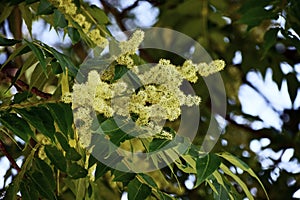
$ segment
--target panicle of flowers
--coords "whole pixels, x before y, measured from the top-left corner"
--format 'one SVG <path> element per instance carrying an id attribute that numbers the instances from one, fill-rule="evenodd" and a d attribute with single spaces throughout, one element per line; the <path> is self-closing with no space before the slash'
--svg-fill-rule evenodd
<path id="1" fill-rule="evenodd" d="M 92 26 L 92 25 L 86 18 L 83 14 L 76 12 L 78 11 L 76 6 L 73 2 L 72 0 L 50 0 L 51 3 L 58 8 L 61 12 L 65 14 L 73 20 L 81 27 L 83 32 L 90 38 L 92 42 L 98 46 L 103 48 L 107 46 L 108 42 L 106 38 L 102 37 L 100 33 L 100 30 L 96 27 L 91 30 Z"/>
<path id="2" fill-rule="evenodd" d="M 185 61 L 182 66 L 176 66 L 171 63 L 170 60 L 162 59 L 155 66 L 148 68 L 144 65 L 140 67 L 135 66 L 130 55 L 135 53 L 144 36 L 143 32 L 138 29 L 129 40 L 120 43 L 121 55 L 117 61 L 126 64 L 128 68 L 132 67 L 132 69 L 139 80 L 142 87 L 138 88 L 134 88 L 131 84 L 122 79 L 115 80 L 111 83 L 108 77 L 113 77 L 114 68 L 109 68 L 109 75 L 105 75 L 106 79 L 103 79 L 98 72 L 94 70 L 89 72 L 87 82 L 79 84 L 75 84 L 73 88 L 72 101 L 72 105 L 78 118 L 86 122 L 80 128 L 84 131 L 88 131 L 87 129 L 92 123 L 90 114 L 93 110 L 104 115 L 106 117 L 111 117 L 115 114 L 131 118 L 134 113 L 136 125 L 154 130 L 162 137 L 171 139 L 173 137 L 167 132 L 161 132 L 162 128 L 158 125 L 160 121 L 165 120 L 173 121 L 179 118 L 181 114 L 181 106 L 190 106 L 199 105 L 201 100 L 199 96 L 184 93 L 182 89 L 183 83 L 185 79 L 191 82 L 196 82 L 199 74 L 203 76 L 207 76 L 224 68 L 225 64 L 224 61 L 216 60 L 208 64 L 205 63 L 195 64 L 190 60 Z M 66 101 L 69 99 L 65 97 Z"/>
<path id="3" fill-rule="evenodd" d="M 93 105 L 94 101 L 93 100 L 96 93 L 96 89 L 97 85 L 101 82 L 99 74 L 95 71 L 91 71 L 88 75 L 88 80 L 84 83 L 78 83 L 74 84 L 73 88 L 72 99 L 72 108 L 74 112 L 74 118 L 78 120 L 75 123 L 77 129 L 76 130 L 81 133 L 89 133 L 93 120 L 92 114 L 94 111 Z M 80 140 L 84 145 L 89 144 L 90 140 L 90 134 L 81 134 Z M 81 106 L 84 105 L 86 106 Z"/>
<path id="4" fill-rule="evenodd" d="M 131 68 L 134 66 L 134 62 L 130 55 L 135 54 L 138 49 L 139 45 L 140 45 L 144 38 L 144 32 L 141 30 L 136 30 L 132 35 L 129 40 L 120 42 L 119 45 L 121 52 L 117 59 L 115 60 L 119 63 L 117 64 L 125 65 L 129 68 Z"/>
<path id="5" fill-rule="evenodd" d="M 143 40 L 144 38 L 144 32 L 141 30 L 136 30 L 129 39 L 130 40 L 125 41 L 121 41 L 119 45 L 119 46 L 121 50 L 121 54 L 127 54 L 125 53 L 133 54 L 137 51 L 139 46 Z"/>
<path id="6" fill-rule="evenodd" d="M 225 62 L 222 60 L 215 60 L 208 64 L 204 62 L 198 64 L 194 64 L 191 60 L 186 60 L 183 65 L 184 66 L 178 67 L 177 68 L 177 69 L 182 76 L 187 80 L 194 83 L 198 80 L 197 72 L 200 76 L 207 76 L 222 70 L 225 66 Z"/>
<path id="7" fill-rule="evenodd" d="M 222 60 L 213 60 L 212 62 L 208 64 L 206 63 L 202 63 L 198 64 L 198 71 L 199 75 L 203 76 L 207 76 L 222 70 L 225 66 L 225 62 Z"/>

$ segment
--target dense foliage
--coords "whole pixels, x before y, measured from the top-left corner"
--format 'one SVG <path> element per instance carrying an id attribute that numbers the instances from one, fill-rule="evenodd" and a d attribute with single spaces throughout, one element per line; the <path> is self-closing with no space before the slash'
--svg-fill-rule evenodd
<path id="1" fill-rule="evenodd" d="M 300 2 L 296 0 L 281 1 L 277 0 L 200 0 L 138 0 L 131 3 L 117 0 L 111 1 L 102 0 L 91 3 L 79 0 L 9 0 L 0 2 L 0 49 L 1 53 L 0 92 L 0 160 L 8 159 L 10 166 L 4 173 L 4 184 L 0 186 L 0 197 L 6 199 L 119 199 L 126 192 L 129 199 L 209 199 L 289 199 L 300 188 L 299 173 L 299 132 L 299 98 Z M 116 32 L 146 27 L 159 27 L 172 29 L 187 35 L 202 45 L 214 61 L 207 63 L 196 63 L 167 51 L 155 49 L 142 49 L 137 53 L 138 46 L 143 42 L 142 31 L 126 32 L 128 37 L 123 43 L 116 40 Z M 123 89 L 110 89 L 122 87 L 119 81 L 125 76 L 137 85 L 143 80 L 147 85 L 135 89 L 133 97 L 127 99 L 131 104 L 129 118 L 139 126 L 149 127 L 149 118 L 161 117 L 168 122 L 155 136 L 139 137 L 143 130 L 127 124 L 126 114 L 122 114 L 122 105 L 111 110 L 108 102 L 114 97 L 123 95 Z M 129 159 L 117 159 L 115 150 L 106 145 L 110 142 L 122 149 L 152 153 L 169 146 L 169 150 L 150 159 L 158 169 L 151 171 L 133 171 Z M 180 121 L 180 105 L 199 105 L 201 114 L 197 135 L 191 142 L 188 137 L 176 134 Z M 205 77 L 222 69 L 221 74 L 226 90 L 227 109 L 225 114 L 211 111 L 212 104 L 223 106 L 221 100 L 211 98 Z M 248 114 L 239 96 L 245 87 L 251 88 L 266 104 L 258 114 Z M 255 72 L 266 78 L 270 72 L 276 85 L 272 89 L 287 87 L 288 94 L 280 99 L 274 99 L 265 88 L 248 77 Z M 101 78 L 92 71 L 82 78 L 82 67 L 88 65 L 94 70 L 101 70 L 103 60 L 87 59 L 92 48 L 96 56 L 109 44 L 106 55 L 110 53 L 114 59 Z M 203 152 L 202 144 L 211 123 L 218 124 L 222 134 L 211 152 Z M 175 82 L 184 78 L 190 81 L 198 97 L 181 94 Z M 268 125 L 262 115 L 270 108 L 274 114 L 281 119 L 280 123 Z M 135 67 L 148 63 L 158 63 L 149 74 L 141 74 Z M 150 43 L 168 45 L 172 38 L 170 33 L 158 37 Z M 56 44 L 46 38 L 40 40 L 40 33 L 55 30 L 57 34 Z M 95 121 L 84 120 L 85 116 L 89 116 L 91 107 L 95 110 L 98 127 L 93 129 Z M 150 115 L 147 109 L 153 108 L 155 104 L 160 104 L 163 110 Z M 290 105 L 278 107 L 278 102 L 289 98 Z M 99 152 L 106 162 L 101 162 L 93 152 Z M 172 146 L 173 142 L 189 147 L 183 150 L 178 146 Z M 36 26 L 44 26 L 45 30 L 36 32 Z M 222 93 L 221 88 L 214 87 L 214 93 Z M 82 137 L 79 131 L 88 132 L 88 137 Z M 119 116 L 118 121 L 112 117 L 114 112 Z M 124 126 L 131 130 L 130 134 L 123 130 Z M 249 94 L 248 98 L 254 101 L 256 97 Z M 175 99 L 175 93 L 184 99 Z M 240 53 L 240 62 L 235 60 Z M 151 80 L 159 77 L 155 84 Z M 96 92 L 96 99 L 90 92 Z M 92 129 L 86 129 L 88 122 Z M 176 79 L 173 84 L 167 82 Z M 152 17 L 145 18 L 146 13 Z"/>

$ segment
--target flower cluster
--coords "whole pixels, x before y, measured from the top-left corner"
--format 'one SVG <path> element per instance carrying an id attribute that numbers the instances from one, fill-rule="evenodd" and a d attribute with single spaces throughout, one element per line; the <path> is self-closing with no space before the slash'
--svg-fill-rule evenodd
<path id="1" fill-rule="evenodd" d="M 171 63 L 170 60 L 162 59 L 156 65 L 152 66 L 143 65 L 139 66 L 134 65 L 134 62 L 130 56 L 135 53 L 144 36 L 142 31 L 136 31 L 129 40 L 120 43 L 121 54 L 116 62 L 126 64 L 130 71 L 133 72 L 138 80 L 138 86 L 134 85 L 130 78 L 124 78 L 126 75 L 117 80 L 107 80 L 108 77 L 114 77 L 105 75 L 104 80 L 98 72 L 94 70 L 89 72 L 87 82 L 75 84 L 73 88 L 72 99 L 72 105 L 75 112 L 75 118 L 82 119 L 85 123 L 79 126 L 82 131 L 87 132 L 92 123 L 91 116 L 91 112 L 95 112 L 100 113 L 109 118 L 114 115 L 118 115 L 134 119 L 137 126 L 157 132 L 163 138 L 173 138 L 169 133 L 161 131 L 160 122 L 166 120 L 173 121 L 179 118 L 181 114 L 181 107 L 199 105 L 201 98 L 195 95 L 188 94 L 184 91 L 183 82 L 185 80 L 192 82 L 197 82 L 198 75 L 207 76 L 224 68 L 224 62 L 220 60 L 213 61 L 209 64 L 203 63 L 195 64 L 190 60 L 185 61 L 182 66 L 176 66 Z M 109 74 L 114 72 L 113 68 L 109 68 Z M 64 99 L 69 100 L 69 95 Z M 126 58 L 131 61 L 125 62 Z"/>
<path id="2" fill-rule="evenodd" d="M 131 37 L 128 41 L 124 41 L 120 42 L 119 46 L 121 51 L 121 53 L 116 60 L 118 64 L 125 65 L 129 68 L 135 67 L 134 66 L 134 62 L 132 58 L 129 56 L 135 54 L 138 49 L 139 45 L 140 45 L 144 38 L 144 32 L 140 30 L 138 30 L 134 32 Z"/>
<path id="3" fill-rule="evenodd" d="M 217 72 L 221 70 L 225 67 L 225 62 L 222 60 L 215 60 L 210 63 L 211 64 L 203 63 L 195 64 L 190 60 L 186 60 L 188 61 L 185 61 L 182 67 L 177 67 L 177 69 L 182 76 L 187 80 L 194 83 L 198 80 L 197 72 L 200 76 L 207 76 Z"/>
<path id="4" fill-rule="evenodd" d="M 94 27 L 91 31 L 92 25 L 93 24 L 89 22 L 83 14 L 79 13 L 77 8 L 75 4 L 74 4 L 72 0 L 50 0 L 51 3 L 55 6 L 62 12 L 64 13 L 80 26 L 83 32 L 90 38 L 93 43 L 100 47 L 106 47 L 108 43 L 107 39 L 101 36 L 100 31 L 97 27 Z"/>

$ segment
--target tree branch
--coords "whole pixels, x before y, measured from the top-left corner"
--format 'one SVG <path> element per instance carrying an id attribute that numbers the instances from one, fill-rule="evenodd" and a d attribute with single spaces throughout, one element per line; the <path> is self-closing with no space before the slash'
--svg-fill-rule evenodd
<path id="1" fill-rule="evenodd" d="M 104 0 L 100 0 L 101 5 L 102 4 L 105 11 L 106 12 L 110 12 L 115 18 L 118 25 L 122 31 L 127 31 L 127 29 L 124 24 L 122 20 L 124 16 L 124 14 L 123 14 L 114 7 L 111 4 Z"/>
<path id="2" fill-rule="evenodd" d="M 41 91 L 35 87 L 32 87 L 30 90 L 30 86 L 21 80 L 16 80 L 14 84 L 15 86 L 19 88 L 23 91 L 28 91 L 42 98 L 46 99 L 50 99 L 52 96 L 51 94 L 47 93 Z M 10 79 L 10 81 L 14 80 L 15 77 L 12 76 L 8 74 L 5 75 Z"/>
<path id="3" fill-rule="evenodd" d="M 17 170 L 19 173 L 21 170 L 21 169 L 17 164 L 16 162 L 12 157 L 7 151 L 3 142 L 0 140 L 0 150 L 7 158 L 11 164 L 13 168 Z"/>

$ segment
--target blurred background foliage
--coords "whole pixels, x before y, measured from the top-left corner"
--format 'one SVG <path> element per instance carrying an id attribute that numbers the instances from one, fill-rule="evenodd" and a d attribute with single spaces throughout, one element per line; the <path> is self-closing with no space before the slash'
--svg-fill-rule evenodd
<path id="1" fill-rule="evenodd" d="M 300 108 L 299 82 L 300 76 L 300 2 L 296 0 L 174 0 L 140 0 L 132 1 L 110 0 L 90 1 L 87 6 L 94 3 L 104 9 L 105 15 L 99 15 L 102 22 L 101 26 L 113 33 L 117 30 L 125 31 L 140 27 L 145 28 L 154 26 L 169 28 L 184 33 L 200 43 L 214 59 L 223 59 L 227 65 L 221 73 L 226 89 L 228 106 L 225 118 L 215 118 L 221 123 L 224 130 L 213 151 L 217 152 L 226 151 L 235 155 L 245 162 L 256 172 L 266 188 L 271 199 L 291 199 L 296 191 L 300 189 L 300 134 L 299 130 Z M 37 4 L 34 11 L 26 5 L 37 1 L 11 0 L 13 1 L 1 1 L 0 13 L 1 31 L 3 37 L 17 40 L 28 38 L 34 28 L 32 22 L 41 18 L 45 21 L 53 19 L 56 23 L 56 32 L 62 36 L 64 31 L 69 32 L 64 43 L 58 42 L 54 43 L 54 47 L 72 59 L 68 62 L 73 62 L 76 66 L 82 62 L 86 56 L 89 48 L 86 41 L 75 30 L 66 28 L 63 20 L 45 17 L 58 15 L 48 15 L 51 11 L 48 1 L 44 0 Z M 37 81 L 32 86 L 44 92 L 59 96 L 61 91 L 54 87 L 60 80 L 54 75 L 62 70 L 54 60 L 48 60 L 56 71 L 48 75 L 42 71 L 34 70 L 30 76 L 25 74 L 17 84 L 21 88 L 23 82 Z M 202 137 L 206 132 L 210 117 L 210 100 L 206 89 L 202 87 L 205 83 L 200 81 L 194 88 L 202 97 L 200 129 L 194 143 L 201 144 Z M 11 77 L 7 77 L 6 73 L 15 74 L 17 69 L 25 62 L 18 58 L 1 70 L 1 103 L 9 102 L 11 97 L 6 91 L 11 81 Z M 235 166 L 229 168 L 243 179 L 256 199 L 266 199 L 262 189 L 254 179 Z M 213 199 L 213 192 L 202 184 L 198 189 L 191 189 L 184 183 L 188 192 L 181 195 L 182 199 Z M 169 58 L 175 63 L 181 63 L 180 59 L 167 52 L 156 52 L 149 50 L 141 53 L 141 57 L 148 61 L 156 61 L 163 57 Z M 20 150 L 21 143 L 14 143 L 3 133 L 1 139 L 5 145 L 8 152 L 16 159 L 23 154 Z M 1 65 L 5 62 L 12 53 L 10 47 L 1 47 Z M 175 168 L 180 182 L 184 182 L 192 178 Z M 114 192 L 111 188 L 104 186 L 102 196 L 108 195 L 115 199 Z M 164 172 L 175 185 L 177 180 L 172 177 L 167 168 Z M 59 61 L 64 60 L 55 50 L 51 50 Z M 11 177 L 13 170 L 7 170 L 4 179 Z M 273 117 L 280 119 L 272 124 L 266 120 Z M 40 22 L 39 29 L 51 28 Z M 162 36 L 162 41 L 167 42 L 169 36 Z M 267 79 L 276 84 L 266 85 Z M 239 185 L 235 184 L 237 191 L 242 192 Z M 256 114 L 249 112 L 249 110 L 257 110 Z M 6 41 L 20 45 L 17 41 Z M 240 96 L 246 92 L 246 99 Z M 37 178 L 38 174 L 33 174 L 32 178 Z M 28 31 L 24 31 L 25 23 Z M 255 75 L 258 79 L 250 79 Z M 106 14 L 110 20 L 105 20 Z M 249 105 L 246 101 L 255 103 Z M 265 102 L 262 107 L 260 101 Z M 281 106 L 281 102 L 287 102 Z"/>

